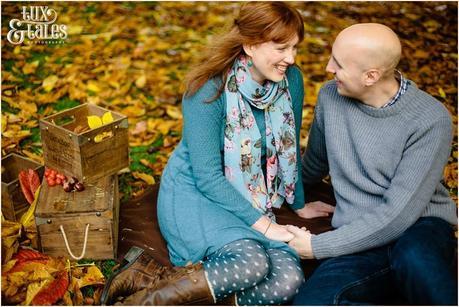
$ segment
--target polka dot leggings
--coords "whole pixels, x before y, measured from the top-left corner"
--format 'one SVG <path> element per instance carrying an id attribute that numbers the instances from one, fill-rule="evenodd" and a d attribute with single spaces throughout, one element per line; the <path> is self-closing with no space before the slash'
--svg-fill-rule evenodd
<path id="1" fill-rule="evenodd" d="M 236 293 L 237 305 L 263 305 L 284 304 L 291 300 L 296 293 L 298 293 L 298 289 L 304 281 L 304 276 L 301 268 L 297 260 L 288 252 L 278 249 L 265 249 L 261 244 L 254 240 L 244 239 L 229 243 L 213 254 L 207 257 L 203 263 L 207 278 L 215 299 L 218 301 Z"/>

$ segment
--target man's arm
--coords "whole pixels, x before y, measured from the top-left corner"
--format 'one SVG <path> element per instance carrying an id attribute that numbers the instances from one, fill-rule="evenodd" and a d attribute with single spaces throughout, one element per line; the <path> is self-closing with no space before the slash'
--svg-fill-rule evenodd
<path id="1" fill-rule="evenodd" d="M 410 137 L 398 167 L 389 187 L 382 198 L 381 203 L 374 205 L 374 211 L 362 213 L 360 218 L 335 230 L 317 235 L 312 235 L 311 241 L 313 254 L 317 258 L 333 257 L 362 251 L 385 244 L 397 238 L 409 227 L 419 219 L 430 201 L 435 189 L 442 177 L 444 166 L 450 153 L 452 134 L 452 125 L 449 117 L 444 116 L 432 123 L 424 123 L 422 127 Z"/>
<path id="2" fill-rule="evenodd" d="M 315 110 L 315 116 L 309 134 L 307 147 L 302 159 L 302 178 L 304 186 L 308 186 L 321 181 L 324 177 L 328 175 L 329 169 L 328 163 L 324 130 L 324 125 L 320 101 L 320 95 Z"/>

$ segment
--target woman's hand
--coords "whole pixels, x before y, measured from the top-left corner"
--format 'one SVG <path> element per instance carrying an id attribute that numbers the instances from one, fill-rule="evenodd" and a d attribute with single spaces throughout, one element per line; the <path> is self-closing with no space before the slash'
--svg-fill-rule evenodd
<path id="1" fill-rule="evenodd" d="M 265 235 L 268 239 L 285 242 L 289 242 L 291 240 L 296 236 L 287 230 L 285 225 L 281 225 L 274 223 L 272 223 L 268 229 L 268 230 Z"/>
<path id="2" fill-rule="evenodd" d="M 315 202 L 306 203 L 304 207 L 295 211 L 297 215 L 305 219 L 309 219 L 319 217 L 326 217 L 333 213 L 335 209 L 335 207 L 320 201 L 313 201 Z"/>
<path id="3" fill-rule="evenodd" d="M 277 224 L 273 222 L 266 216 L 262 216 L 261 218 L 254 223 L 251 227 L 263 234 L 269 239 L 278 241 L 287 242 L 294 238 L 294 235 L 287 230 L 286 226 Z"/>

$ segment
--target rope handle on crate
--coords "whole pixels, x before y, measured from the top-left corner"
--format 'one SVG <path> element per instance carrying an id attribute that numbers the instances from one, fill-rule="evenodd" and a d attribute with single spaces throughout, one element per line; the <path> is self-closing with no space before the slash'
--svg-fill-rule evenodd
<path id="1" fill-rule="evenodd" d="M 77 257 L 73 254 L 69 246 L 68 242 L 63 225 L 59 225 L 61 226 L 59 227 L 62 233 L 64 240 L 66 248 L 71 257 L 75 260 L 80 260 L 84 257 L 86 249 L 88 233 L 89 228 L 90 224 L 86 224 L 86 228 L 85 231 L 83 249 L 81 255 Z"/>

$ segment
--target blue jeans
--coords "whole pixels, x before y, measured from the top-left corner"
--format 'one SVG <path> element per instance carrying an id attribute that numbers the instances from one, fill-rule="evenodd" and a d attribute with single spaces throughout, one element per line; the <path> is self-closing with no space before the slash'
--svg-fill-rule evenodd
<path id="1" fill-rule="evenodd" d="M 457 242 L 450 224 L 440 218 L 432 217 L 421 218 L 403 233 L 400 238 L 389 244 L 363 252 L 331 258 L 324 260 L 300 289 L 294 300 L 294 305 L 362 305 L 403 304 L 426 305 L 457 305 Z M 397 295 L 405 301 L 390 301 Z"/>

